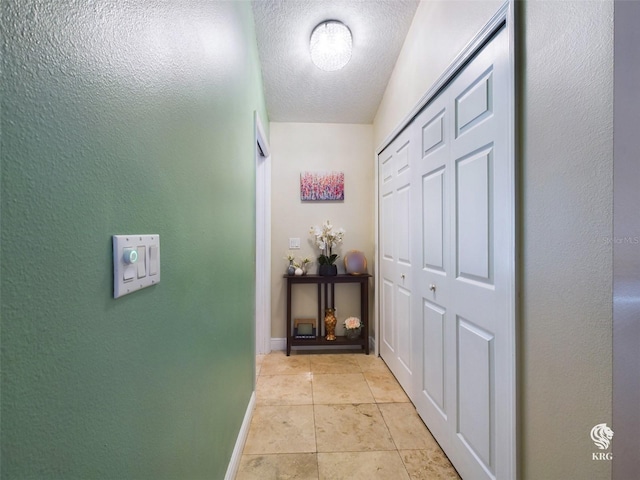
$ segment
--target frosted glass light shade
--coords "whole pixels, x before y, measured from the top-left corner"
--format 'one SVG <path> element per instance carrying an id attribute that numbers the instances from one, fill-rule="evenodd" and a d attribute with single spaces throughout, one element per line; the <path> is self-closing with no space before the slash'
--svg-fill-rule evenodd
<path id="1" fill-rule="evenodd" d="M 343 68 L 350 60 L 352 53 L 352 36 L 348 27 L 339 21 L 330 20 L 319 24 L 313 31 L 310 40 L 310 53 L 313 63 L 319 68 L 326 71 L 334 71 Z"/>

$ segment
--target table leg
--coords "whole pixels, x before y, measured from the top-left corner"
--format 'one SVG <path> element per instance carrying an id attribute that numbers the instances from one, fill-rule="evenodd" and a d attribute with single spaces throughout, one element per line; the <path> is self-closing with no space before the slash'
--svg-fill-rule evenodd
<path id="1" fill-rule="evenodd" d="M 361 281 L 361 314 L 363 318 L 364 324 L 364 348 L 367 355 L 369 354 L 369 337 L 368 333 L 369 327 L 369 321 L 368 308 L 369 304 L 368 297 L 368 279 L 364 279 L 367 281 Z"/>
<path id="2" fill-rule="evenodd" d="M 286 320 L 286 324 L 287 336 L 286 334 L 287 342 L 287 351 L 286 353 L 289 357 L 291 350 L 292 327 L 291 318 L 291 292 L 292 286 L 291 282 L 287 280 L 287 292 L 286 297 L 287 295 L 286 316 L 287 316 Z"/>

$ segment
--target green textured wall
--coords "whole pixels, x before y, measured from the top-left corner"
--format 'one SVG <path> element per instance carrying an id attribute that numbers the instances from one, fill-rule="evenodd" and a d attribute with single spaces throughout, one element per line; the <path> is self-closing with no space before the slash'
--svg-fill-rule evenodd
<path id="1" fill-rule="evenodd" d="M 257 109 L 267 124 L 251 9 L 249 2 L 130 0 L 2 0 L 3 63 L 2 68 L 2 281 L 2 451 L 2 479 L 222 479 L 253 388 L 254 200 L 253 111 Z M 112 299 L 112 233 L 157 233 L 161 235 L 162 283 L 116 300 Z"/>

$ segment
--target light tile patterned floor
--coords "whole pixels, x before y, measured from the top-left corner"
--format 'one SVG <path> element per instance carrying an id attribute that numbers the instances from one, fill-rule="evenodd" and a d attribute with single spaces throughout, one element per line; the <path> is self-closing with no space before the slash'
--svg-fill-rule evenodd
<path id="1" fill-rule="evenodd" d="M 427 480 L 460 478 L 417 414 L 408 398 L 382 360 L 371 355 L 357 354 L 325 354 L 293 353 L 289 358 L 281 351 L 257 357 L 256 405 L 236 480 Z"/>

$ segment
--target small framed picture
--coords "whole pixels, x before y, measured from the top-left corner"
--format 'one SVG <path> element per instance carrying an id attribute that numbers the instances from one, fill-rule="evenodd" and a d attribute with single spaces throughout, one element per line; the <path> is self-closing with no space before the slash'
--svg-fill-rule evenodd
<path id="1" fill-rule="evenodd" d="M 316 319 L 294 319 L 294 338 L 303 338 L 315 339 L 317 335 L 316 334 Z"/>

